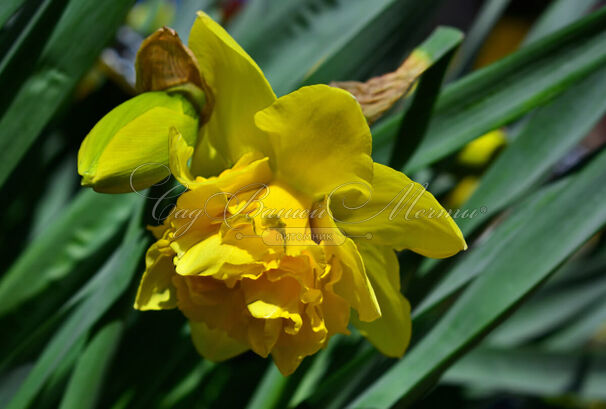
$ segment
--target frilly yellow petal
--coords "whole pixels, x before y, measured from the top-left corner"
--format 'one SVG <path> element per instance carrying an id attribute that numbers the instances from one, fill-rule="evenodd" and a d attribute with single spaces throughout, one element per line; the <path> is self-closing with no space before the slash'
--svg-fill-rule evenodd
<path id="1" fill-rule="evenodd" d="M 437 258 L 449 257 L 468 247 L 459 228 L 449 214 L 425 188 L 411 180 L 402 173 L 386 166 L 375 163 L 370 199 L 363 197 L 354 198 L 351 194 L 342 196 L 338 194 L 334 196 L 331 205 L 337 225 L 349 235 L 356 237 L 371 237 L 372 244 L 391 247 L 399 250 L 408 249 L 428 257 Z"/>
<path id="2" fill-rule="evenodd" d="M 380 318 L 371 322 L 364 322 L 354 318 L 353 323 L 364 336 L 383 354 L 392 357 L 401 357 L 407 349 L 411 334 L 411 328 L 410 305 L 400 291 L 399 264 L 394 251 L 390 248 L 370 245 L 362 242 L 360 249 L 371 282 L 376 294 L 382 313 Z"/>

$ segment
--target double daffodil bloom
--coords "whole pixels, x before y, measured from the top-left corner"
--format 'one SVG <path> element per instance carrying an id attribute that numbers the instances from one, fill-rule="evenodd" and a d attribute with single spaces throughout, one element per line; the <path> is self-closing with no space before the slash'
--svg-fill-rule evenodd
<path id="1" fill-rule="evenodd" d="M 399 267 L 395 251 L 408 249 L 429 257 L 448 258 L 467 247 L 458 226 L 430 193 L 401 173 L 371 160 L 371 134 L 358 102 L 346 91 L 323 85 L 305 87 L 278 99 L 257 65 L 229 35 L 208 16 L 201 12 L 191 31 L 189 45 L 199 64 L 200 72 L 214 95 L 214 109 L 193 147 L 177 125 L 170 130 L 169 161 L 172 173 L 188 190 L 180 196 L 173 211 L 161 226 L 151 228 L 158 240 L 148 249 L 145 270 L 134 305 L 140 311 L 179 308 L 189 320 L 193 342 L 200 354 L 213 361 L 221 361 L 250 350 L 266 358 L 270 354 L 283 375 L 292 374 L 304 358 L 323 348 L 334 333 L 348 334 L 351 323 L 386 356 L 400 357 L 407 348 L 411 331 L 410 306 L 400 291 Z"/>

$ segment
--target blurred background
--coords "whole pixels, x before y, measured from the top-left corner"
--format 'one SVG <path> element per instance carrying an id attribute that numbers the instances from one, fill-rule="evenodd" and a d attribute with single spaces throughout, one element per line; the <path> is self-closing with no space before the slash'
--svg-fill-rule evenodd
<path id="1" fill-rule="evenodd" d="M 3 0 L 0 8 L 0 125 L 2 158 L 0 262 L 1 326 L 0 407 L 5 407 L 14 398 L 51 342 L 62 343 L 55 337 L 91 283 L 125 235 L 132 202 L 79 196 L 81 190 L 76 168 L 77 150 L 86 133 L 110 110 L 134 95 L 134 60 L 141 41 L 162 25 L 174 28 L 185 42 L 197 10 L 202 9 L 222 23 L 262 67 L 279 96 L 304 83 L 363 80 L 395 70 L 438 26 L 451 26 L 467 34 L 445 73 L 445 86 L 502 60 L 544 37 L 603 7 L 604 1 L 572 0 L 447 0 L 407 7 L 405 16 L 394 15 L 388 33 L 356 26 L 366 15 L 343 0 L 270 1 L 238 0 L 151 0 L 113 6 L 99 4 L 99 10 L 85 18 L 86 26 L 56 32 L 63 22 L 89 6 L 65 0 Z M 130 309 L 140 270 L 94 321 L 53 359 L 49 354 L 43 378 L 24 407 L 146 407 L 341 407 L 394 363 L 375 355 L 360 337 L 334 339 L 325 353 L 329 358 L 307 359 L 302 369 L 288 379 L 282 379 L 266 361 L 249 353 L 218 366 L 201 360 L 189 342 L 181 314 L 174 311 L 143 313 Z M 606 408 L 606 264 L 605 241 L 599 225 L 586 241 L 559 264 L 547 282 L 507 312 L 508 320 L 445 372 L 437 384 L 416 398 L 413 407 L 510 409 L 567 408 Z M 484 205 L 480 198 L 491 198 L 489 190 L 469 204 L 484 175 L 520 134 L 534 132 L 526 126 L 544 101 L 502 121 L 478 138 L 470 130 L 471 141 L 425 166 L 412 166 L 410 176 L 424 184 L 449 208 Z M 594 94 L 591 114 L 574 134 L 543 165 L 540 176 L 529 173 L 529 189 L 553 185 L 578 171 L 599 154 L 606 141 L 606 122 L 603 117 L 606 93 Z M 433 265 L 407 253 L 401 257 L 404 292 L 417 307 L 455 261 Z M 92 339 L 119 316 L 121 332 L 107 348 L 92 351 L 103 362 L 100 375 L 65 399 L 66 390 L 74 390 L 73 369 Z M 389 119 L 406 109 L 407 98 L 373 127 L 375 161 L 390 163 L 394 143 L 384 135 Z M 509 216 L 509 204 L 495 202 L 496 211 L 475 227 L 467 242 L 482 242 Z M 448 306 L 448 302 L 415 323 L 415 332 L 424 335 Z M 84 208 L 91 203 L 112 212 L 94 217 L 84 215 Z M 85 225 L 75 236 L 56 223 L 80 221 Z M 560 100 L 560 112 L 577 109 L 575 98 Z M 350 367 L 353 357 L 373 356 L 363 365 Z M 563 89 L 591 75 L 589 71 L 556 88 Z M 327 58 L 340 62 L 339 71 L 320 64 Z M 22 288 L 14 282 L 18 272 L 31 288 Z M 528 143 L 528 151 L 548 149 L 549 145 Z M 342 399 L 330 397 L 335 388 L 344 390 Z M 89 41 L 92 45 L 81 52 L 77 44 Z M 354 372 L 339 381 L 343 368 Z M 43 99 L 35 98 L 38 89 L 46 90 Z M 14 294 L 25 294 L 19 301 L 8 300 Z M 50 244 L 64 240 L 60 251 Z M 355 40 L 353 51 L 342 45 Z M 513 196 L 526 201 L 524 190 Z M 93 301 L 81 314 L 96 308 Z M 56 61 L 65 71 L 51 69 Z M 523 206 L 535 206 L 530 197 Z"/>

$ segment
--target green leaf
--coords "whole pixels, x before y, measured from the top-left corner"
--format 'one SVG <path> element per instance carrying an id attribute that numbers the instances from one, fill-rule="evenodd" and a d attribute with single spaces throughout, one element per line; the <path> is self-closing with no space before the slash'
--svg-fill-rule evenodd
<path id="1" fill-rule="evenodd" d="M 438 95 L 447 69 L 456 47 L 461 43 L 463 36 L 459 30 L 443 27 L 439 27 L 426 41 L 413 51 L 411 57 L 417 56 L 425 62 L 429 68 L 422 76 L 410 106 L 403 117 L 391 158 L 390 165 L 399 170 L 412 155 L 424 137 L 430 119 L 434 104 Z"/>
<path id="2" fill-rule="evenodd" d="M 590 339 L 601 329 L 606 321 L 606 305 L 603 298 L 594 302 L 592 306 L 584 310 L 580 316 L 559 331 L 555 333 L 544 341 L 542 345 L 544 349 L 555 351 L 560 351 L 573 348 L 580 348 L 587 344 Z"/>
<path id="3" fill-rule="evenodd" d="M 539 18 L 533 25 L 530 31 L 525 37 L 523 45 L 528 45 L 572 23 L 586 14 L 591 8 L 599 2 L 599 0 L 577 0 L 573 2 L 567 0 L 555 0 L 550 3 L 547 8 Z"/>
<path id="4" fill-rule="evenodd" d="M 100 392 L 103 381 L 111 363 L 121 337 L 124 325 L 121 321 L 113 321 L 102 327 L 92 338 L 79 358 L 68 384 L 64 395 L 60 405 L 60 409 L 75 409 L 94 408 Z"/>
<path id="5" fill-rule="evenodd" d="M 49 176 L 46 180 L 45 187 L 31 215 L 32 221 L 30 230 L 28 236 L 31 241 L 40 235 L 51 226 L 56 218 L 60 218 L 63 211 L 69 207 L 73 198 L 75 182 L 77 182 L 77 173 L 76 164 L 72 161 L 64 161 L 57 169 L 50 172 Z"/>
<path id="6" fill-rule="evenodd" d="M 489 269 L 493 260 L 515 241 L 518 233 L 531 223 L 535 214 L 539 213 L 552 201 L 564 192 L 569 184 L 569 179 L 559 182 L 544 189 L 524 200 L 517 206 L 518 211 L 513 213 L 505 222 L 496 227 L 494 233 L 485 241 L 475 246 L 462 256 L 460 261 L 452 267 L 445 277 L 413 311 L 413 317 L 419 317 L 425 314 Z"/>
<path id="7" fill-rule="evenodd" d="M 482 178 L 481 183 L 465 205 L 469 209 L 485 208 L 486 212 L 479 212 L 476 217 L 457 220 L 458 224 L 464 233 L 468 234 L 476 227 L 520 197 L 528 190 L 545 178 L 554 165 L 569 151 L 589 133 L 606 112 L 606 66 L 596 71 L 570 88 L 547 105 L 538 109 L 524 125 L 516 138 L 497 159 Z"/>
<path id="8" fill-rule="evenodd" d="M 606 356 L 584 355 L 577 351 L 549 352 L 534 348 L 512 349 L 478 348 L 467 355 L 444 374 L 443 383 L 467 384 L 475 388 L 492 389 L 521 394 L 527 394 L 544 397 L 549 396 L 560 396 L 572 393 L 581 397 L 586 400 L 601 400 L 606 399 L 606 390 L 603 386 L 606 382 Z"/>
<path id="9" fill-rule="evenodd" d="M 7 371 L 3 372 L 0 378 L 0 407 L 6 407 L 19 388 L 19 387 L 33 367 L 33 363 L 25 363 L 14 367 Z"/>
<path id="10" fill-rule="evenodd" d="M 582 171 L 572 177 L 556 191 L 557 195 L 549 194 L 542 207 L 528 211 L 532 217 L 523 229 L 518 230 L 515 238 L 497 252 L 491 251 L 499 243 L 499 234 L 493 233 L 482 250 L 474 249 L 471 253 L 482 252 L 490 261 L 486 263 L 487 269 L 466 290 L 448 310 L 437 324 L 405 357 L 391 368 L 349 406 L 387 408 L 402 399 L 409 403 L 422 392 L 426 391 L 437 377 L 503 319 L 527 296 L 548 277 L 550 273 L 606 223 L 606 207 L 602 205 L 606 195 L 606 186 L 603 182 L 603 175 L 606 168 L 606 150 L 587 165 Z"/>
<path id="11" fill-rule="evenodd" d="M 282 392 L 287 386 L 288 378 L 283 376 L 279 371 L 276 366 L 270 363 L 261 381 L 260 385 L 256 388 L 255 393 L 246 408 L 249 409 L 263 409 L 274 408 L 282 398 Z"/>
<path id="12" fill-rule="evenodd" d="M 606 8 L 570 26 L 551 35 L 493 64 L 466 77 L 447 87 L 438 100 L 427 134 L 406 168 L 406 172 L 413 172 L 454 152 L 468 142 L 487 132 L 509 123 L 534 108 L 546 102 L 606 62 Z M 379 140 L 392 139 L 398 131 L 399 119 L 395 115 L 380 123 L 374 128 L 373 137 Z"/>
<path id="13" fill-rule="evenodd" d="M 39 41 L 46 41 L 37 60 L 26 61 L 31 67 L 31 73 L 9 100 L 5 109 L 0 112 L 0 186 L 2 186 L 19 161 L 57 112 L 60 107 L 70 96 L 72 91 L 79 80 L 93 64 L 102 49 L 112 37 L 115 30 L 123 20 L 126 13 L 132 5 L 133 0 L 111 0 L 100 2 L 87 2 L 76 0 L 70 0 L 54 25 L 52 33 Z M 35 27 L 36 30 L 46 30 L 46 27 Z"/>
<path id="14" fill-rule="evenodd" d="M 278 95 L 289 92 L 303 83 L 313 83 L 347 79 L 343 77 L 354 70 L 399 28 L 405 27 L 409 34 L 432 8 L 413 0 L 304 0 L 296 2 L 282 2 L 278 5 L 270 0 L 257 0 L 248 6 L 240 20 L 234 23 L 231 30 L 234 36 L 262 68 Z M 390 40 L 407 38 L 406 32 Z M 435 6 L 439 1 L 431 0 L 431 4 Z"/>
<path id="15" fill-rule="evenodd" d="M 347 361 L 334 369 L 334 373 L 330 373 L 323 381 L 313 393 L 308 396 L 301 406 L 306 407 L 333 409 L 343 408 L 347 401 L 357 394 L 356 393 L 367 377 L 374 372 L 377 366 L 388 359 L 381 355 L 369 343 L 363 342 L 361 346 L 356 352 L 352 353 Z"/>
<path id="16" fill-rule="evenodd" d="M 288 403 L 288 407 L 292 408 L 296 407 L 307 398 L 312 395 L 326 376 L 326 373 L 330 365 L 331 356 L 338 345 L 338 340 L 334 339 L 331 339 L 326 348 L 318 352 L 309 368 L 303 376 L 300 382 Z"/>
<path id="17" fill-rule="evenodd" d="M 2 57 L 0 59 L 0 86 L 7 86 L 10 80 L 19 80 L 28 74 L 28 67 L 21 71 L 20 70 L 28 57 L 32 58 L 36 58 L 39 51 L 40 43 L 44 41 L 44 37 L 48 32 L 48 21 L 57 15 L 52 13 L 60 12 L 61 6 L 57 0 L 44 0 L 35 5 L 32 3 L 25 3 L 26 7 L 22 8 L 21 13 L 13 24 L 8 25 L 7 29 L 8 33 L 4 33 L 0 40 L 0 47 L 4 48 Z M 9 9 L 15 6 L 9 4 Z"/>
<path id="18" fill-rule="evenodd" d="M 89 189 L 81 192 L 68 208 L 33 241 L 0 280 L 0 297 L 3 301 L 0 305 L 0 316 L 5 315 L 42 293 L 53 284 L 65 278 L 70 274 L 78 274 L 76 267 L 98 251 L 113 237 L 119 232 L 131 212 L 137 196 L 133 195 L 115 196 L 98 194 Z"/>
<path id="19" fill-rule="evenodd" d="M 159 408 L 170 409 L 175 407 L 194 392 L 200 384 L 205 376 L 213 369 L 216 364 L 206 360 L 202 360 L 189 374 L 183 377 L 177 385 L 164 395 L 158 404 Z"/>
<path id="20" fill-rule="evenodd" d="M 10 18 L 25 2 L 25 0 L 4 0 L 2 9 L 0 7 L 0 27 L 4 26 L 4 25 Z"/>
<path id="21" fill-rule="evenodd" d="M 176 10 L 176 14 L 171 26 L 178 34 L 182 41 L 186 42 L 196 17 L 196 13 L 201 10 L 205 11 L 208 15 L 214 8 L 219 0 L 182 0 Z"/>
<path id="22" fill-rule="evenodd" d="M 64 388 L 67 383 L 79 357 L 85 346 L 88 337 L 88 333 L 82 333 L 75 343 L 70 347 L 69 351 L 65 354 L 48 379 L 43 388 L 36 398 L 36 406 L 42 409 L 55 409 L 61 398 Z"/>
<path id="23" fill-rule="evenodd" d="M 377 68 L 381 63 L 390 62 L 387 57 L 394 53 L 400 58 L 400 50 L 409 50 L 416 46 L 427 33 L 423 26 L 437 11 L 444 0 L 427 0 L 423 2 L 417 2 L 409 0 L 393 0 L 385 6 L 370 20 L 339 47 L 327 53 L 322 53 L 322 59 L 317 61 L 305 75 L 303 84 L 308 85 L 320 83 L 328 83 L 336 80 L 365 79 L 369 72 L 376 72 Z M 456 34 L 441 32 L 442 36 L 451 35 L 450 39 L 443 37 L 433 43 L 425 43 L 428 54 L 432 55 L 434 61 L 439 59 L 439 53 L 448 46 L 448 41 L 456 37 Z M 348 8 L 351 2 L 347 2 Z"/>
<path id="24" fill-rule="evenodd" d="M 447 78 L 456 78 L 463 72 L 469 70 L 486 38 L 490 33 L 494 26 L 504 13 L 511 0 L 489 0 L 484 3 L 472 25 L 466 34 L 466 38 L 454 59 L 452 69 Z"/>
<path id="25" fill-rule="evenodd" d="M 141 227 L 142 217 L 142 206 L 140 206 L 137 215 L 132 219 L 122 245 L 108 261 L 94 278 L 84 292 L 75 296 L 80 302 L 51 339 L 8 407 L 10 409 L 27 408 L 44 385 L 50 375 L 77 340 L 91 328 L 110 308 L 114 303 L 126 290 L 139 267 L 141 258 L 148 243 L 148 238 Z"/>
<path id="26" fill-rule="evenodd" d="M 594 278 L 588 282 L 579 284 L 569 284 L 558 291 L 546 288 L 536 294 L 485 340 L 484 344 L 497 347 L 508 347 L 515 346 L 539 337 L 581 317 L 584 311 L 595 302 L 606 299 L 606 279 Z"/>

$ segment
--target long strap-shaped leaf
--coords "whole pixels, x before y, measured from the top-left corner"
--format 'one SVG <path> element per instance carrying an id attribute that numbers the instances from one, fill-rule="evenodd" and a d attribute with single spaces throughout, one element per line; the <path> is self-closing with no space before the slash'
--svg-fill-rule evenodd
<path id="1" fill-rule="evenodd" d="M 542 336 L 556 329 L 569 323 L 574 319 L 582 315 L 584 311 L 594 303 L 606 299 L 606 277 L 596 277 L 587 282 L 579 284 L 568 284 L 559 291 L 540 291 L 536 294 L 517 311 L 502 325 L 491 334 L 482 344 L 499 347 L 508 347 L 517 346 Z"/>
<path id="2" fill-rule="evenodd" d="M 557 95 L 572 84 L 606 63 L 606 7 L 578 22 L 526 47 L 501 61 L 468 76 L 447 87 L 439 99 L 426 136 L 406 167 L 406 172 L 413 172 L 454 152 L 472 139 L 512 121 Z M 392 139 L 397 132 L 399 121 L 397 116 L 378 124 L 373 133 L 374 139 Z"/>
<path id="3" fill-rule="evenodd" d="M 568 90 L 551 103 L 537 110 L 526 124 L 516 139 L 497 160 L 483 177 L 480 185 L 464 207 L 468 209 L 485 209 L 484 213 L 478 212 L 474 218 L 460 219 L 457 222 L 465 234 L 469 234 L 484 221 L 517 199 L 543 178 L 552 166 L 570 149 L 583 138 L 606 111 L 606 68 L 597 71 Z M 422 314 L 455 292 L 485 269 L 483 254 L 474 251 L 458 263 L 419 306 L 415 309 L 415 314 Z M 505 247 L 506 243 L 502 235 L 500 244 Z"/>
<path id="4" fill-rule="evenodd" d="M 573 22 L 588 12 L 591 7 L 598 3 L 598 0 L 576 0 L 572 2 L 568 0 L 557 0 L 551 2 L 545 11 L 539 18 L 525 38 L 523 45 L 527 45 L 534 42 L 543 37 Z"/>
<path id="5" fill-rule="evenodd" d="M 348 407 L 355 408 L 370 407 L 387 408 L 400 400 L 410 402 L 432 385 L 435 380 L 453 362 L 475 344 L 533 290 L 545 280 L 556 267 L 606 223 L 606 208 L 603 204 L 606 199 L 606 185 L 603 181 L 606 164 L 605 150 L 580 172 L 542 200 L 545 204 L 537 209 L 531 208 L 530 220 L 506 246 L 495 252 L 485 247 L 483 251 L 490 260 L 486 264 L 486 271 L 473 282 L 427 336 L 419 342 L 414 349 L 380 378 Z M 498 245 L 496 237 L 491 245 Z"/>
<path id="6" fill-rule="evenodd" d="M 377 49 L 386 43 L 408 38 L 418 29 L 420 22 L 425 21 L 434 6 L 443 0 L 427 0 L 423 3 L 414 0 L 302 0 L 295 2 L 275 2 L 271 0 L 254 0 L 248 5 L 241 18 L 232 28 L 235 37 L 257 62 L 264 71 L 278 95 L 289 92 L 303 83 L 313 83 L 349 79 L 361 64 L 382 55 Z M 394 35 L 397 30 L 405 32 Z"/>
<path id="7" fill-rule="evenodd" d="M 102 49 L 110 39 L 132 4 L 133 0 L 108 0 L 100 2 L 95 1 L 70 0 L 46 43 L 38 60 L 34 62 L 34 73 L 26 79 L 15 95 L 11 95 L 8 107 L 0 115 L 0 187 L 2 185 L 25 153 L 56 113 L 61 105 L 69 96 L 77 82 L 92 65 Z"/>
<path id="8" fill-rule="evenodd" d="M 477 55 L 485 40 L 491 32 L 494 26 L 499 20 L 509 5 L 511 0 L 489 0 L 484 2 L 467 34 L 459 52 L 455 58 L 452 71 L 449 73 L 448 78 L 455 78 L 465 71 L 469 69 Z"/>
<path id="9" fill-rule="evenodd" d="M 78 273 L 73 269 L 80 263 L 91 257 L 105 245 L 109 239 L 119 231 L 130 214 L 137 196 L 133 194 L 120 196 L 110 195 L 101 195 L 91 190 L 81 192 L 68 208 L 23 252 L 15 263 L 5 274 L 0 281 L 0 316 L 4 315 L 14 310 L 27 301 L 38 295 L 53 283 L 66 278 L 68 274 Z"/>
<path id="10" fill-rule="evenodd" d="M 26 0 L 4 0 L 2 9 L 0 7 L 0 27 L 4 26 L 4 25 L 10 18 L 23 4 Z"/>
<path id="11" fill-rule="evenodd" d="M 538 109 L 524 126 L 515 140 L 496 161 L 482 178 L 481 184 L 464 207 L 471 209 L 485 207 L 486 212 L 479 213 L 477 217 L 459 220 L 459 226 L 465 233 L 469 233 L 489 217 L 493 216 L 543 178 L 555 164 L 559 160 L 583 138 L 587 135 L 606 112 L 606 66 L 590 75 L 545 106 Z"/>
<path id="12" fill-rule="evenodd" d="M 402 120 L 391 158 L 390 166 L 397 169 L 402 168 L 413 154 L 425 135 L 437 97 L 440 91 L 445 74 L 455 50 L 464 38 L 460 31 L 445 27 L 439 27 L 428 40 L 423 43 L 417 50 L 429 56 L 428 60 L 431 65 L 421 78 L 413 100 Z"/>
<path id="13" fill-rule="evenodd" d="M 535 348 L 509 349 L 485 348 L 478 348 L 465 357 L 443 376 L 445 383 L 453 384 L 469 384 L 476 388 L 488 389 L 540 396 L 555 396 L 575 393 L 586 400 L 601 400 L 606 399 L 606 371 L 606 357 L 595 354 L 584 355 L 578 351 L 549 352 Z"/>
<path id="14" fill-rule="evenodd" d="M 114 254 L 87 288 L 86 295 L 51 339 L 33 368 L 8 406 L 9 409 L 27 408 L 39 392 L 53 371 L 80 336 L 90 330 L 93 326 L 110 308 L 128 287 L 140 263 L 143 252 L 148 242 L 141 227 L 142 219 L 142 205 L 132 219 L 122 245 Z"/>
<path id="15" fill-rule="evenodd" d="M 98 397 L 100 393 L 104 378 L 111 364 L 113 356 L 118 346 L 124 327 L 122 320 L 115 320 L 104 325 L 94 336 L 87 345 L 85 350 L 79 357 L 75 368 L 70 377 L 70 379 L 60 405 L 60 409 L 79 409 L 92 408 L 96 407 Z"/>

